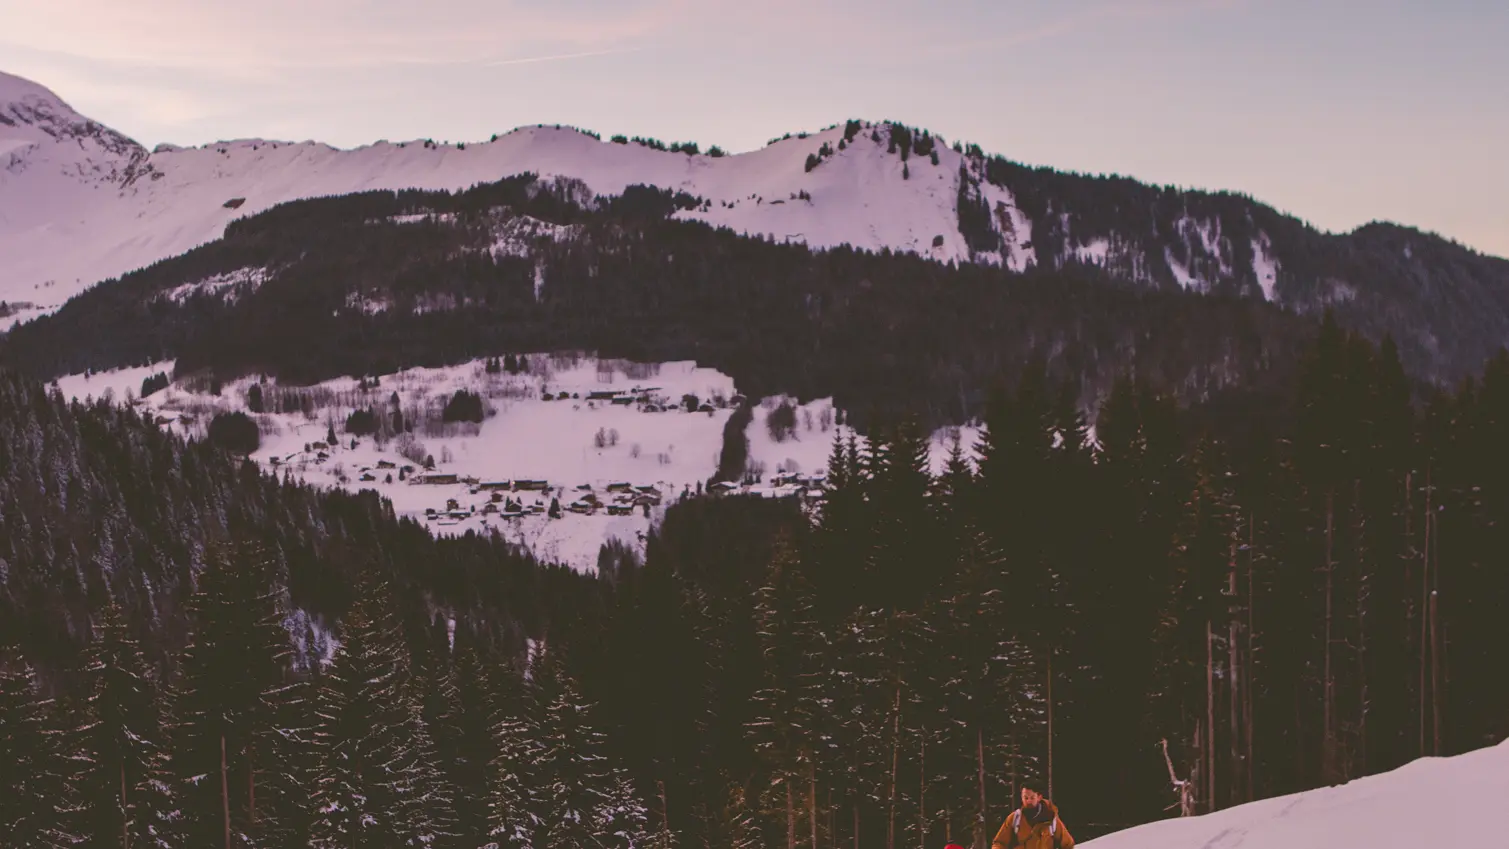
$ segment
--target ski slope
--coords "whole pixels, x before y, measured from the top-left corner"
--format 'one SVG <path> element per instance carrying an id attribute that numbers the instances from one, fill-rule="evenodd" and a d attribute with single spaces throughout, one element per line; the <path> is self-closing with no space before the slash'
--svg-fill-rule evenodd
<path id="1" fill-rule="evenodd" d="M 1360 779 L 1343 785 L 1265 800 L 1198 817 L 1162 821 L 1123 831 L 1082 844 L 1087 849 L 1426 849 L 1502 849 L 1509 846 L 1504 807 L 1509 800 L 1509 747 L 1508 743 L 1449 758 L 1424 758 L 1391 772 Z"/>

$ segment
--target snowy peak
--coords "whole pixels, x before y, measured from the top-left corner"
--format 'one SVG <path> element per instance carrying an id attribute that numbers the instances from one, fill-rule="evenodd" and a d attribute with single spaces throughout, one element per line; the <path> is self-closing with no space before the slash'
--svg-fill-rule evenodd
<path id="1" fill-rule="evenodd" d="M 54 93 L 42 86 L 25 79 L 0 72 L 0 154 L 15 153 L 21 148 L 47 141 L 74 143 L 86 154 L 95 151 L 118 157 L 135 158 L 145 153 L 141 146 L 124 136 L 79 114 Z"/>

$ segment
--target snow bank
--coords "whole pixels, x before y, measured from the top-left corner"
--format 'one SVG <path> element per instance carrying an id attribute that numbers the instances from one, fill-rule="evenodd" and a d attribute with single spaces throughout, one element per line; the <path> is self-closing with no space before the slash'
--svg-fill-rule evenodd
<path id="1" fill-rule="evenodd" d="M 1199 817 L 1162 821 L 1117 833 L 1083 844 L 1088 849 L 1363 849 L 1415 849 L 1419 847 L 1454 847 L 1458 849 L 1486 849 L 1509 846 L 1503 827 L 1503 805 L 1509 798 L 1509 743 L 1450 758 L 1426 758 L 1391 772 L 1360 779 L 1344 785 L 1266 800 Z"/>

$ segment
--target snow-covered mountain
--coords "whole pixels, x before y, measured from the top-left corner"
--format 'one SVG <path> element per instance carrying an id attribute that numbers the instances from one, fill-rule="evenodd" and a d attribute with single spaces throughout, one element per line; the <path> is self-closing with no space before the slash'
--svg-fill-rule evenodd
<path id="1" fill-rule="evenodd" d="M 240 140 L 187 149 L 165 145 L 151 151 L 79 114 L 43 86 L 0 73 L 0 330 L 46 313 L 93 284 L 216 240 L 230 222 L 292 200 L 378 189 L 456 190 L 522 173 L 579 181 L 585 203 L 640 183 L 693 196 L 673 214 L 777 241 L 913 253 L 943 262 L 977 262 L 1019 272 L 1077 267 L 1146 288 L 1214 293 L 1274 302 L 1304 314 L 1331 307 L 1345 324 L 1375 339 L 1396 338 L 1412 371 L 1429 380 L 1451 380 L 1473 371 L 1509 337 L 1509 263 L 1406 227 L 1374 223 L 1347 234 L 1326 234 L 1245 196 L 1152 186 L 1126 178 L 1087 176 L 1025 166 L 966 144 L 898 124 L 851 121 L 818 132 L 785 137 L 747 154 L 701 153 L 559 127 L 528 126 L 481 143 L 383 142 L 348 151 L 313 142 Z"/>
<path id="2" fill-rule="evenodd" d="M 162 146 L 152 152 L 75 112 L 47 88 L 0 73 L 0 256 L 0 299 L 52 308 L 90 284 L 177 254 L 221 235 L 227 222 L 290 200 L 376 189 L 459 189 L 523 172 L 578 178 L 596 194 L 617 194 L 636 182 L 685 191 L 709 203 L 679 215 L 781 240 L 796 240 L 820 247 L 840 245 L 921 252 L 947 261 L 971 256 L 955 217 L 962 155 L 943 147 L 934 166 L 928 157 L 911 157 L 907 164 L 888 150 L 890 135 L 867 125 L 845 142 L 842 125 L 815 134 L 788 138 L 751 153 L 718 157 L 657 150 L 639 143 L 616 144 L 570 128 L 526 127 L 478 144 L 381 143 L 346 151 L 318 143 L 242 140 L 191 148 Z M 1025 233 L 995 256 L 1018 269 L 1034 259 Z M 1013 208 L 1009 190 L 986 186 L 986 199 Z M 834 153 L 809 172 L 806 161 L 826 148 Z"/>
<path id="3" fill-rule="evenodd" d="M 1509 743 L 1453 757 L 1420 759 L 1397 770 L 1356 780 L 1348 784 L 1259 801 L 1204 816 L 1158 822 L 1116 833 L 1084 844 L 1085 849 L 1335 849 L 1342 846 L 1363 849 L 1401 849 L 1430 846 L 1497 847 L 1509 845 L 1500 821 L 1502 800 L 1509 799 Z"/>

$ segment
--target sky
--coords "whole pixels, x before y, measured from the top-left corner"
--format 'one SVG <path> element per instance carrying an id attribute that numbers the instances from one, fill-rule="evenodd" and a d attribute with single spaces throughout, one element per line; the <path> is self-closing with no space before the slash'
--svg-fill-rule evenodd
<path id="1" fill-rule="evenodd" d="M 747 151 L 787 132 L 817 129 L 850 118 L 899 120 L 1028 163 L 1190 187 L 1241 191 L 1334 232 L 1385 219 L 1434 231 L 1490 254 L 1509 255 L 1509 3 L 1489 0 L 546 0 L 0 0 L 0 68 L 48 86 L 81 112 L 145 143 L 198 144 L 232 138 L 314 139 L 345 147 L 387 140 L 475 141 L 526 124 L 553 123 Z"/>

